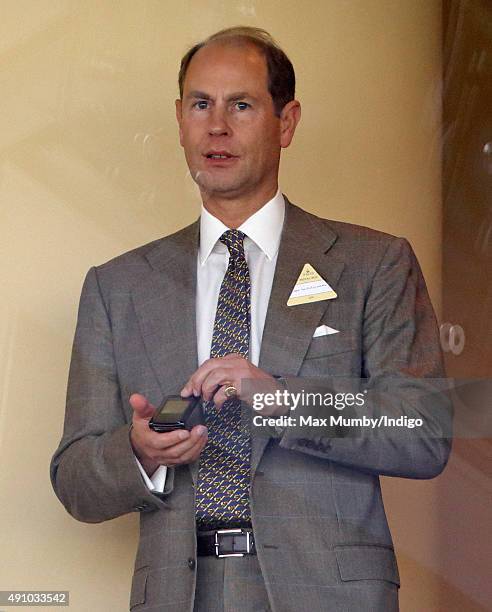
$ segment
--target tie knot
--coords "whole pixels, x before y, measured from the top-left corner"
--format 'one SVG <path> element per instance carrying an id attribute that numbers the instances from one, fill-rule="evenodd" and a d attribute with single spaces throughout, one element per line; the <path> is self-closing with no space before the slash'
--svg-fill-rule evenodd
<path id="1" fill-rule="evenodd" d="M 242 231 L 235 229 L 230 229 L 223 233 L 220 238 L 220 241 L 227 246 L 231 257 L 244 257 L 244 246 L 243 242 L 245 235 Z"/>

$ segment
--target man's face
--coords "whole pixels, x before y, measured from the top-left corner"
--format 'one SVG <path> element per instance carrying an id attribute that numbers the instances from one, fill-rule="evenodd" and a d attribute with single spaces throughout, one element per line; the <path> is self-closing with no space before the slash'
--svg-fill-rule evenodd
<path id="1" fill-rule="evenodd" d="M 224 198 L 235 198 L 270 192 L 276 188 L 280 153 L 282 142 L 280 119 L 275 116 L 273 101 L 268 90 L 267 66 L 264 57 L 254 46 L 213 44 L 199 50 L 191 60 L 184 83 L 182 100 L 175 101 L 181 142 L 192 176 L 199 186 L 203 195 Z"/>

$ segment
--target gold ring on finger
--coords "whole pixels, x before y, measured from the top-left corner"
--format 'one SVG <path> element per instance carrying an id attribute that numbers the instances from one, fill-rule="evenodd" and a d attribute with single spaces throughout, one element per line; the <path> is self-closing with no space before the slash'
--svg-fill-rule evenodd
<path id="1" fill-rule="evenodd" d="M 226 398 L 231 399 L 237 397 L 238 391 L 237 393 L 237 388 L 231 383 L 225 383 L 224 386 L 224 394 Z"/>

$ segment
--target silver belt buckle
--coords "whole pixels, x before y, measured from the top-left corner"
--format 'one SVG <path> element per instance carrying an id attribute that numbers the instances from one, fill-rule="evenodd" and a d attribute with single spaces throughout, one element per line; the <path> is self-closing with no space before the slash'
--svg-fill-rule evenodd
<path id="1" fill-rule="evenodd" d="M 251 547 L 251 536 L 252 534 L 248 531 L 244 531 L 240 529 L 227 529 L 217 530 L 215 534 L 215 555 L 217 558 L 232 557 L 242 557 L 246 554 L 250 553 Z M 246 535 L 246 553 L 220 553 L 220 549 L 219 534 L 229 534 L 229 535 L 233 534 Z"/>

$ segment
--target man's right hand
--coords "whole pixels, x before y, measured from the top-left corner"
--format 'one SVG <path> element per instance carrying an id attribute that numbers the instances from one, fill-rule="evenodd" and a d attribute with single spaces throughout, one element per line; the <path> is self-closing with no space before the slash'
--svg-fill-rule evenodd
<path id="1" fill-rule="evenodd" d="M 151 476 L 160 465 L 164 465 L 170 467 L 178 465 L 191 463 L 197 460 L 207 441 L 207 428 L 202 425 L 197 425 L 190 431 L 181 429 L 166 433 L 158 433 L 149 428 L 148 424 L 156 409 L 142 394 L 133 394 L 129 401 L 133 409 L 133 426 L 130 432 L 130 439 L 134 452 L 147 474 Z"/>

